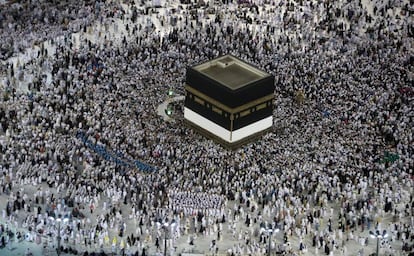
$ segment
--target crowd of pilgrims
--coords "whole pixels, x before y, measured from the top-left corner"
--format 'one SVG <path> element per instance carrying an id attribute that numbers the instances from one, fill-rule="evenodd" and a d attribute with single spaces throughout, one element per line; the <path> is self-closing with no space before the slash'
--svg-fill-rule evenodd
<path id="1" fill-rule="evenodd" d="M 193 5 L 167 1 L 167 7 L 145 10 L 139 3 L 110 1 L 76 5 L 71 13 L 55 10 L 52 20 L 43 9 L 26 18 L 2 11 L 0 17 L 2 41 L 14 46 L 14 55 L 27 46 L 35 52 L 28 63 L 3 62 L 0 107 L 0 193 L 2 198 L 1 235 L 9 239 L 9 230 L 29 230 L 33 237 L 50 235 L 58 230 L 49 216 L 68 215 L 72 218 L 62 231 L 62 248 L 73 253 L 99 251 L 109 245 L 128 255 L 147 255 L 152 250 L 162 251 L 163 230 L 156 223 L 174 220 L 178 225 L 168 233 L 169 244 L 185 236 L 191 246 L 203 239 L 211 240 L 210 253 L 225 252 L 231 255 L 255 255 L 267 252 L 268 235 L 261 228 L 270 226 L 281 230 L 271 241 L 272 250 L 291 255 L 307 251 L 315 254 L 348 255 L 349 246 L 355 244 L 362 248 L 367 245 L 368 230 L 386 229 L 390 236 L 383 250 L 390 253 L 412 250 L 414 236 L 413 159 L 413 24 L 409 18 L 413 10 L 407 0 L 371 1 L 372 12 L 360 0 L 346 1 L 270 0 L 247 4 L 208 2 L 207 6 L 191 9 Z M 227 53 L 232 54 L 275 75 L 274 130 L 258 140 L 233 151 L 227 150 L 185 126 L 180 115 L 175 115 L 175 122 L 165 122 L 156 112 L 157 106 L 166 100 L 166 92 L 172 88 L 177 95 L 184 95 L 185 68 Z M 75 136 L 79 131 L 84 132 L 90 141 L 127 159 L 138 159 L 154 167 L 156 171 L 144 172 L 138 168 L 122 166 L 94 152 Z M 33 77 L 25 91 L 19 88 L 28 73 Z M 47 40 L 56 50 L 46 48 L 44 43 L 31 44 L 39 38 Z M 79 43 L 72 34 L 71 26 L 80 32 Z M 23 8 L 30 8 L 32 1 L 24 1 Z M 305 96 L 300 102 L 296 96 L 299 91 Z M 390 161 L 388 151 L 395 156 Z M 224 242 L 230 245 L 224 252 Z"/>

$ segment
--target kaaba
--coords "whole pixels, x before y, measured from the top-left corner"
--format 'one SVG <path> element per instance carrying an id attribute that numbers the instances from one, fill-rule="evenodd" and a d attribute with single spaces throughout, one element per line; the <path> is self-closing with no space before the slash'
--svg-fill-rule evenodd
<path id="1" fill-rule="evenodd" d="M 186 123 L 208 137 L 213 139 L 228 148 L 234 149 L 248 142 L 256 139 L 272 128 L 273 120 L 274 78 L 273 76 L 231 55 L 225 55 L 215 59 L 187 68 L 185 89 L 186 93 L 184 108 L 184 119 Z"/>

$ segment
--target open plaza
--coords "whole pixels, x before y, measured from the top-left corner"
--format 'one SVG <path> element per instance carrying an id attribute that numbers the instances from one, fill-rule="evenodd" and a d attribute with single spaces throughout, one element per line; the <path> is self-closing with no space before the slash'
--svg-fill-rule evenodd
<path id="1" fill-rule="evenodd" d="M 258 255 L 385 255 L 402 256 L 414 254 L 414 87 L 414 37 L 413 0 L 250 0 L 246 1 L 110 0 L 91 1 L 83 0 L 0 0 L 0 255 Z M 211 100 L 225 95 L 201 84 L 187 84 L 186 75 L 191 68 L 235 90 L 248 83 L 271 77 L 275 89 L 248 103 L 232 104 L 242 99 L 227 97 L 229 104 Z M 238 134 L 232 125 L 244 126 L 242 136 L 257 133 L 248 129 L 259 119 L 267 122 L 256 130 L 266 132 L 231 149 L 216 142 L 215 136 L 233 142 Z M 202 64 L 229 55 L 222 59 L 234 61 L 230 75 L 217 66 L 206 67 Z M 256 91 L 228 94 L 249 97 L 264 88 L 258 86 Z M 207 117 L 217 115 L 215 126 L 207 122 Z M 234 116 L 252 118 L 238 124 Z M 238 75 L 243 65 L 250 65 L 248 72 Z M 262 108 L 271 111 L 252 119 Z M 210 112 L 204 112 L 194 104 L 203 104 Z M 195 126 L 216 134 L 208 136 Z"/>

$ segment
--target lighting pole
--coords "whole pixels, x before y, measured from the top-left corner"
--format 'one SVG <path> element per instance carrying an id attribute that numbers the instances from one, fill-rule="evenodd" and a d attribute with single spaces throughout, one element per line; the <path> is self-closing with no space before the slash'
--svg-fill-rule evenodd
<path id="1" fill-rule="evenodd" d="M 60 252 L 61 234 L 61 222 L 67 223 L 70 220 L 66 217 L 62 219 L 61 214 L 59 214 L 57 218 L 51 217 L 49 217 L 50 220 L 54 222 L 57 222 L 57 255 L 60 256 Z"/>
<path id="2" fill-rule="evenodd" d="M 165 220 L 160 220 L 156 222 L 158 228 L 162 228 L 164 232 L 164 256 L 167 256 L 167 232 L 169 228 L 170 235 L 173 228 L 174 229 L 177 224 L 176 224 L 175 220 L 170 221 L 166 218 Z"/>
<path id="3" fill-rule="evenodd" d="M 381 231 L 378 229 L 374 230 L 376 231 L 370 231 L 369 233 L 372 238 L 376 238 L 377 240 L 376 252 L 376 256 L 379 256 L 379 240 L 387 237 L 388 235 L 386 230 L 383 230 L 381 234 Z"/>
<path id="4" fill-rule="evenodd" d="M 273 233 L 278 233 L 280 230 L 277 228 L 273 228 L 271 224 L 270 224 L 266 226 L 268 227 L 262 227 L 261 230 L 262 233 L 266 233 L 268 236 L 268 256 L 272 255 L 271 254 L 271 238 Z"/>

